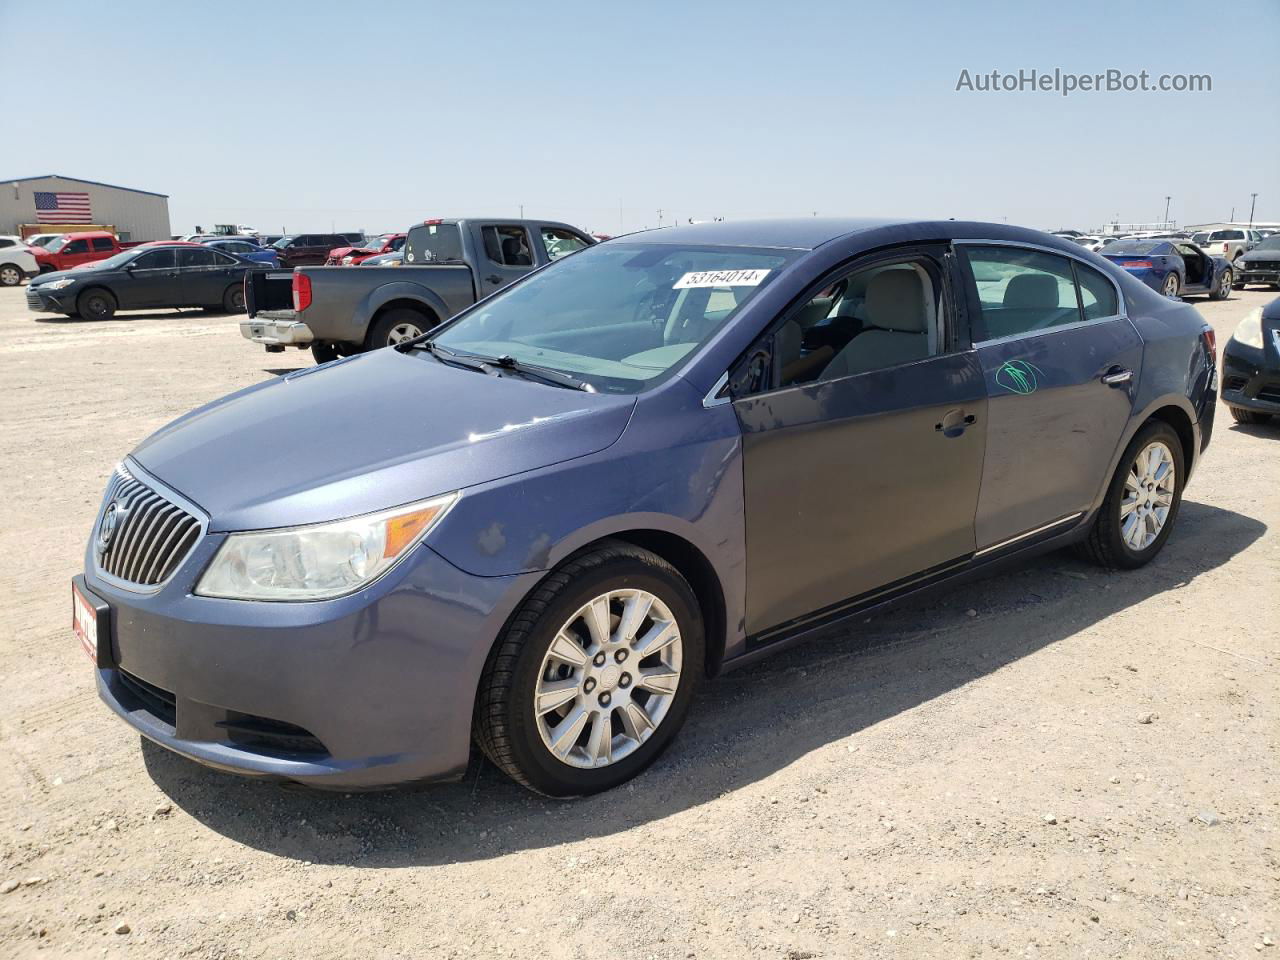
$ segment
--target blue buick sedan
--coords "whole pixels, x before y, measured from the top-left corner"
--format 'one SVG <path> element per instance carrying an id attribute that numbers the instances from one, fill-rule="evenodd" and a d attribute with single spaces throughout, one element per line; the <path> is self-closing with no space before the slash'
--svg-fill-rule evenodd
<path id="1" fill-rule="evenodd" d="M 805 639 L 818 629 L 1007 561 L 1069 544 L 1106 567 L 1137 568 L 1157 556 L 1173 531 L 1184 489 L 1210 439 L 1216 391 L 1214 335 L 1192 306 L 1162 296 L 1115 265 L 1069 241 L 1033 231 L 984 223 L 806 219 L 697 225 L 621 238 L 591 247 L 524 278 L 414 341 L 283 376 L 216 401 L 160 429 L 123 459 L 109 482 L 73 592 L 73 628 L 94 663 L 101 699 L 140 734 L 195 761 L 228 771 L 344 789 L 459 777 L 474 744 L 515 780 L 551 796 L 583 795 L 610 788 L 640 773 L 674 740 L 701 681 Z"/>

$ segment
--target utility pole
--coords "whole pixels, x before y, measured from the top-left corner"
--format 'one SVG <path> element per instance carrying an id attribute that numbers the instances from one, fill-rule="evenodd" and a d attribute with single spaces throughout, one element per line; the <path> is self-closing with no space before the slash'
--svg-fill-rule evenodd
<path id="1" fill-rule="evenodd" d="M 662 228 L 663 214 L 663 208 L 658 208 L 656 212 L 658 220 L 658 228 Z"/>
<path id="2" fill-rule="evenodd" d="M 519 203 L 519 218 L 524 220 L 524 205 Z"/>
<path id="3" fill-rule="evenodd" d="M 1166 205 L 1164 217 L 1163 224 L 1167 226 L 1169 221 L 1169 212 L 1171 197 L 1166 195 Z"/>
<path id="4" fill-rule="evenodd" d="M 1255 191 L 1254 193 L 1251 193 L 1251 207 L 1249 221 L 1249 226 L 1251 230 L 1256 206 L 1256 199 L 1258 195 Z"/>
<path id="5" fill-rule="evenodd" d="M 1234 222 L 1234 205 L 1231 209 L 1231 211 L 1230 218 L 1228 222 Z"/>

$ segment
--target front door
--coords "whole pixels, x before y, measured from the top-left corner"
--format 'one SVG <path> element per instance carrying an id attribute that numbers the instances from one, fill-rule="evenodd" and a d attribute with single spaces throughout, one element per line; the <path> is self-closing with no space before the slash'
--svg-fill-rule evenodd
<path id="1" fill-rule="evenodd" d="M 480 227 L 483 243 L 484 261 L 477 265 L 477 283 L 481 296 L 487 296 L 530 272 L 535 264 L 534 249 L 527 230 L 524 226 L 515 224 L 491 224 Z"/>
<path id="2" fill-rule="evenodd" d="M 989 398 L 985 467 L 975 526 L 979 551 L 1074 522 L 1089 509 L 1101 488 L 1130 417 L 1142 361 L 1143 342 L 1126 316 L 1117 286 L 1097 269 L 1066 255 L 1012 245 L 960 245 L 974 321 L 974 337 Z"/>
<path id="3" fill-rule="evenodd" d="M 747 565 L 747 628 L 749 647 L 765 644 L 826 615 L 837 615 L 882 592 L 967 559 L 975 550 L 974 522 L 983 462 L 986 396 L 978 359 L 955 328 L 944 246 L 929 246 L 862 261 L 825 279 L 808 300 L 790 311 L 735 372 L 732 393 L 743 432 Z"/>
<path id="4" fill-rule="evenodd" d="M 179 304 L 181 292 L 177 269 L 175 251 L 172 247 L 146 251 L 130 261 L 126 279 L 116 285 L 120 308 L 128 309 L 158 306 L 171 306 Z"/>

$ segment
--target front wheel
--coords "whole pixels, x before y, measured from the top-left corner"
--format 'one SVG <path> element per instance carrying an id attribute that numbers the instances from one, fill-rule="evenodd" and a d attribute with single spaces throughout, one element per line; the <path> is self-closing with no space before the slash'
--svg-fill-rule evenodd
<path id="1" fill-rule="evenodd" d="M 1268 423 L 1271 419 L 1271 414 L 1249 410 L 1233 406 L 1229 406 L 1229 410 L 1232 417 L 1237 423 L 1248 425 L 1258 425 Z"/>
<path id="2" fill-rule="evenodd" d="M 1233 281 L 1233 272 L 1230 268 L 1223 271 L 1218 283 L 1210 295 L 1210 299 L 1215 300 L 1223 300 L 1228 298 L 1231 292 Z"/>
<path id="3" fill-rule="evenodd" d="M 1180 439 L 1172 427 L 1162 421 L 1150 421 L 1141 428 L 1125 450 L 1087 538 L 1079 547 L 1084 558 L 1107 568 L 1132 569 L 1143 566 L 1156 556 L 1170 535 L 1179 509 L 1185 477 L 1184 457 Z"/>
<path id="4" fill-rule="evenodd" d="M 77 300 L 77 311 L 85 320 L 108 320 L 112 318 L 117 308 L 116 300 L 110 292 L 100 289 L 90 289 L 81 294 Z"/>
<path id="5" fill-rule="evenodd" d="M 1170 297 L 1177 297 L 1180 289 L 1180 283 L 1179 278 L 1176 272 L 1171 272 L 1166 278 L 1163 284 L 1162 291 L 1165 296 Z"/>
<path id="6" fill-rule="evenodd" d="M 664 559 L 630 544 L 613 541 L 571 560 L 548 576 L 525 602 L 491 652 L 480 682 L 474 721 L 474 737 L 491 761 L 515 780 L 543 794 L 560 797 L 593 794 L 630 780 L 652 763 L 671 742 L 685 719 L 704 662 L 704 629 L 698 603 L 687 581 Z"/>

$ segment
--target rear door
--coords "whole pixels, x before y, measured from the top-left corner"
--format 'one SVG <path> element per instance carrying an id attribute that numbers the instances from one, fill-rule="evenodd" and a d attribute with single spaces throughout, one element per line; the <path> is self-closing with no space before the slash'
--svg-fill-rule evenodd
<path id="1" fill-rule="evenodd" d="M 234 259 L 211 248 L 203 247 L 178 247 L 178 261 L 181 284 L 181 304 L 191 306 L 212 306 L 221 304 L 225 290 L 236 278 L 232 271 L 236 264 Z"/>
<path id="2" fill-rule="evenodd" d="M 747 560 L 747 629 L 750 646 L 762 646 L 802 626 L 844 612 L 873 597 L 965 561 L 975 550 L 974 521 L 981 482 L 987 399 L 978 359 L 958 325 L 949 283 L 950 259 L 944 245 L 921 245 L 859 260 L 821 280 L 799 304 L 789 309 L 732 374 L 730 389 L 743 432 Z"/>
<path id="3" fill-rule="evenodd" d="M 476 267 L 481 296 L 487 296 L 530 272 L 535 267 L 535 256 L 533 242 L 526 227 L 519 224 L 492 223 L 479 225 L 481 240 L 480 260 Z"/>
<path id="4" fill-rule="evenodd" d="M 1122 295 L 1111 279 L 1083 261 L 1053 251 L 1012 244 L 975 241 L 958 244 L 974 327 L 973 334 L 988 397 L 987 445 L 976 523 L 976 541 L 979 551 L 1072 524 L 1088 509 L 1107 478 L 1107 471 L 1133 410 L 1133 398 L 1142 363 L 1142 340 L 1125 314 Z"/>
<path id="5" fill-rule="evenodd" d="M 181 304 L 181 287 L 178 274 L 175 248 L 161 248 L 144 252 L 130 262 L 129 267 L 116 285 L 115 292 L 122 308 L 140 308 L 162 306 L 176 306 Z"/>

